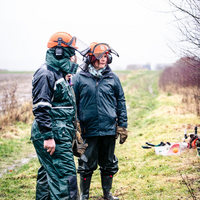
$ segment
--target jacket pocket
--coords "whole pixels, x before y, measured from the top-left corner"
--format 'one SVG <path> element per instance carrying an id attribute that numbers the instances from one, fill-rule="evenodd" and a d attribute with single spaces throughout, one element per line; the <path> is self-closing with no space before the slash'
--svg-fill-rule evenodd
<path id="1" fill-rule="evenodd" d="M 52 131 L 54 135 L 54 139 L 56 143 L 60 143 L 60 142 L 64 135 L 66 131 L 65 132 L 65 127 L 62 127 L 58 128 L 54 128 Z"/>

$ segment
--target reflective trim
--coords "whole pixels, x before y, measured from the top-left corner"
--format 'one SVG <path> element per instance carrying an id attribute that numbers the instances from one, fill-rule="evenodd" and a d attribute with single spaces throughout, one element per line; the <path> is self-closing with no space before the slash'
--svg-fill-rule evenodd
<path id="1" fill-rule="evenodd" d="M 36 104 L 33 104 L 33 108 L 35 108 L 39 106 L 40 105 L 42 105 L 52 107 L 52 105 L 50 103 L 46 102 L 40 102 Z"/>
<path id="2" fill-rule="evenodd" d="M 63 81 L 65 81 L 64 78 L 61 78 L 57 80 L 54 85 L 54 90 L 56 90 L 56 85 Z"/>
<path id="3" fill-rule="evenodd" d="M 69 106 L 65 107 L 52 107 L 52 109 L 70 109 L 75 107 L 72 106 Z"/>

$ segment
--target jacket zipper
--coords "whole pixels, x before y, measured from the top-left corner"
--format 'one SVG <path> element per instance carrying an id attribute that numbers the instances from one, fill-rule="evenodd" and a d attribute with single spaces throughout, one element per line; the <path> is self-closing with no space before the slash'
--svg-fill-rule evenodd
<path id="1" fill-rule="evenodd" d="M 98 125 L 99 127 L 99 117 L 98 104 L 98 98 L 99 100 L 98 95 L 98 87 L 99 83 L 97 77 L 96 80 L 96 108 L 98 116 Z M 98 127 L 98 132 L 99 132 L 100 129 Z M 100 133 L 98 133 L 98 134 L 99 134 Z"/>

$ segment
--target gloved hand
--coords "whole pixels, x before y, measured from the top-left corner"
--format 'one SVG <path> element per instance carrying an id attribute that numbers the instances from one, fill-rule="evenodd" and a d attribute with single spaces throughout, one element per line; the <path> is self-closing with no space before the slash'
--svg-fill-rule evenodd
<path id="1" fill-rule="evenodd" d="M 80 122 L 78 120 L 77 122 L 77 127 L 76 134 L 76 138 L 79 144 L 83 144 L 83 140 L 81 136 L 82 133 L 81 130 Z"/>
<path id="2" fill-rule="evenodd" d="M 81 122 L 77 121 L 77 131 L 81 134 L 82 134 L 81 129 L 80 123 Z"/>
<path id="3" fill-rule="evenodd" d="M 84 145 L 83 139 L 81 137 L 79 132 L 77 130 L 76 137 L 73 142 L 72 148 L 73 152 L 73 155 L 77 157 L 81 157 L 84 153 L 86 149 L 88 146 L 88 145 L 86 142 Z"/>
<path id="4" fill-rule="evenodd" d="M 86 142 L 85 145 L 81 136 L 81 129 L 80 124 L 81 123 L 77 122 L 77 127 L 76 136 L 73 142 L 73 143 L 72 147 L 74 156 L 80 157 L 84 154 L 85 150 L 88 146 L 88 145 Z M 79 131 L 80 129 L 80 133 Z"/>
<path id="5" fill-rule="evenodd" d="M 76 138 L 79 144 L 82 144 L 83 142 L 83 140 L 81 136 L 81 134 L 77 129 L 76 134 Z"/>
<path id="6" fill-rule="evenodd" d="M 120 134 L 120 139 L 119 143 L 122 144 L 124 143 L 128 136 L 128 133 L 127 128 L 123 127 L 117 126 L 116 131 L 116 138 L 115 136 L 116 140 Z"/>

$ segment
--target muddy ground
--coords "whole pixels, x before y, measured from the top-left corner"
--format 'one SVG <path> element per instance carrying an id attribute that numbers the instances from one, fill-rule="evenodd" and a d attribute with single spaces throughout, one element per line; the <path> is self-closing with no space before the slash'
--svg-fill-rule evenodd
<path id="1" fill-rule="evenodd" d="M 5 100 L 5 93 L 8 92 L 8 93 L 13 89 L 16 87 L 16 93 L 17 102 L 20 103 L 24 102 L 26 100 L 31 100 L 31 88 L 32 88 L 31 84 L 33 73 L 0 73 L 0 103 L 4 98 Z M 9 99 L 8 100 L 9 102 Z"/>

